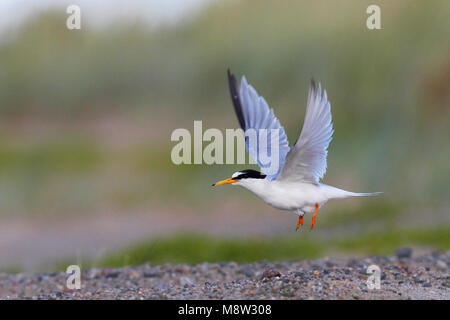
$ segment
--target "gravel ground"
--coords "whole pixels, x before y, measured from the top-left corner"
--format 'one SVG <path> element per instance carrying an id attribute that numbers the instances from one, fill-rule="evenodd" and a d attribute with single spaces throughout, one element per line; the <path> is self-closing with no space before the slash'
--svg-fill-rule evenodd
<path id="1" fill-rule="evenodd" d="M 412 254 L 411 249 L 398 249 L 395 257 L 343 258 L 336 259 L 332 258 L 272 263 L 264 262 L 235 264 L 229 263 L 188 265 L 184 264 L 176 265 L 165 264 L 156 266 L 147 264 L 135 267 L 92 269 L 82 271 L 80 290 L 70 290 L 65 287 L 67 276 L 64 272 L 32 274 L 0 274 L 0 299 L 7 299 L 450 299 L 450 252 L 436 252 L 418 255 Z M 366 284 L 367 276 L 367 266 L 377 264 L 381 270 L 381 289 L 369 290 Z"/>

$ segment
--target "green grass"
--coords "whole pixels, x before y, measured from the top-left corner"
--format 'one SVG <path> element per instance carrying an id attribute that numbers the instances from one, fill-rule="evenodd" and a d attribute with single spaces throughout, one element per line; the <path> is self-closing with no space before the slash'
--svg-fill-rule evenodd
<path id="1" fill-rule="evenodd" d="M 4 273 L 13 274 L 21 273 L 22 272 L 22 268 L 20 266 L 14 265 L 12 265 L 1 269 L 0 272 Z"/>
<path id="2" fill-rule="evenodd" d="M 446 250 L 450 250 L 450 228 L 441 227 L 436 229 L 419 229 L 399 231 L 388 231 L 381 233 L 375 233 L 344 238 L 340 240 L 336 239 L 321 240 L 316 237 L 305 232 L 294 234 L 296 236 L 268 238 L 243 238 L 239 239 L 192 234 L 186 234 L 170 237 L 156 239 L 136 245 L 116 253 L 114 253 L 95 263 L 90 262 L 86 263 L 87 266 L 106 267 L 121 267 L 127 265 L 137 265 L 145 263 L 159 264 L 166 263 L 187 263 L 192 264 L 206 262 L 212 263 L 229 261 L 240 262 L 251 262 L 263 260 L 272 261 L 307 259 L 317 258 L 327 254 L 331 255 L 336 254 L 386 255 L 393 254 L 396 248 L 404 246 L 415 246 Z"/>
<path id="3" fill-rule="evenodd" d="M 205 235 L 191 234 L 185 234 L 172 237 L 157 239 L 134 246 L 119 253 L 110 255 L 100 262 L 100 266 L 113 266 L 117 267 L 127 265 L 136 265 L 148 262 L 155 264 L 168 263 L 184 263 L 221 262 L 225 261 L 246 262 L 264 260 L 280 260 L 296 258 L 319 257 L 323 252 L 323 246 L 308 239 L 304 239 L 296 242 L 291 238 L 266 239 L 256 238 L 245 239 L 217 238 Z"/>
<path id="4" fill-rule="evenodd" d="M 337 242 L 335 246 L 337 250 L 345 252 L 360 252 L 365 254 L 374 255 L 388 254 L 393 253 L 396 248 L 403 246 L 423 246 L 436 249 L 449 250 L 450 248 L 450 227 L 440 227 L 436 229 L 426 230 L 416 229 L 400 231 L 398 230 L 389 230 L 382 233 L 363 235 L 358 237 L 345 239 Z"/>

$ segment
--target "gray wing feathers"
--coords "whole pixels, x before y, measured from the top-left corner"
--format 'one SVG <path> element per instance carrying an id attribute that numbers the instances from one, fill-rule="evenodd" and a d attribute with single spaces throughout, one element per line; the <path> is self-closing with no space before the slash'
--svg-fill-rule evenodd
<path id="1" fill-rule="evenodd" d="M 295 144 L 287 155 L 285 164 L 281 173 L 277 179 L 282 180 L 300 181 L 309 182 L 317 184 L 323 177 L 326 171 L 327 165 L 327 149 L 332 138 L 333 131 L 330 104 L 327 98 L 326 90 L 322 93 L 320 82 L 317 90 L 313 80 L 311 80 L 311 84 L 309 92 L 307 106 L 303 128 L 299 137 Z"/>
<path id="2" fill-rule="evenodd" d="M 257 161 L 263 172 L 265 172 L 270 180 L 275 179 L 281 171 L 283 165 L 287 154 L 289 151 L 289 145 L 287 137 L 284 130 L 279 121 L 274 114 L 273 109 L 270 109 L 264 98 L 258 95 L 257 91 L 249 84 L 243 75 L 239 87 L 234 77 L 228 70 L 230 90 L 235 110 L 243 130 L 253 129 L 257 130 L 264 129 L 279 129 L 279 140 L 278 144 L 279 150 L 279 169 L 276 173 L 270 172 L 260 162 L 258 154 L 258 145 L 250 146 L 247 139 L 246 142 L 247 149 L 251 157 Z M 267 145 L 268 151 L 275 146 Z M 238 97 L 235 96 L 238 92 Z"/>

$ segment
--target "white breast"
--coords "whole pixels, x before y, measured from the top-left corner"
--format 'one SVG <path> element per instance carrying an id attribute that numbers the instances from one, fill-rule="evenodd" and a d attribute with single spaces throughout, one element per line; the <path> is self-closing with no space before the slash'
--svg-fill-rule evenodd
<path id="1" fill-rule="evenodd" d="M 298 209 L 304 212 L 314 212 L 316 202 L 321 206 L 329 199 L 329 195 L 326 191 L 328 186 L 321 184 L 317 185 L 306 183 L 280 181 L 269 181 L 265 179 L 243 179 L 235 185 L 241 185 L 255 194 L 268 204 L 278 209 L 294 211 Z"/>

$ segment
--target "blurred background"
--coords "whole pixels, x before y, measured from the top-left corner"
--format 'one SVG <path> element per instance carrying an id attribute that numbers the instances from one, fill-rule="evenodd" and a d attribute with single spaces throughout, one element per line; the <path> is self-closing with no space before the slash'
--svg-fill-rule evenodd
<path id="1" fill-rule="evenodd" d="M 446 1 L 294 1 L 204 0 L 60 1 L 2 0 L 0 31 L 0 270 L 8 272 L 49 270 L 80 262 L 83 266 L 117 266 L 142 263 L 275 260 L 350 255 L 392 254 L 398 246 L 411 246 L 420 250 L 450 249 L 450 3 Z M 303 230 L 295 233 L 296 215 L 270 208 L 252 194 L 237 187 L 211 188 L 211 184 L 249 165 L 174 165 L 171 161 L 171 132 L 178 127 L 193 130 L 193 120 L 203 120 L 203 128 L 238 128 L 228 91 L 226 72 L 228 66 L 238 76 L 245 74 L 250 83 L 262 94 L 286 128 L 291 144 L 299 135 L 303 121 L 310 77 L 322 82 L 331 102 L 335 131 L 329 150 L 328 171 L 323 182 L 355 192 L 384 191 L 383 196 L 329 202 L 319 213 L 315 230 L 309 233 L 310 215 Z M 66 7 L 72 3 L 81 7 L 81 30 L 66 29 Z M 366 29 L 367 8 L 371 3 L 381 6 L 381 30 Z"/>

